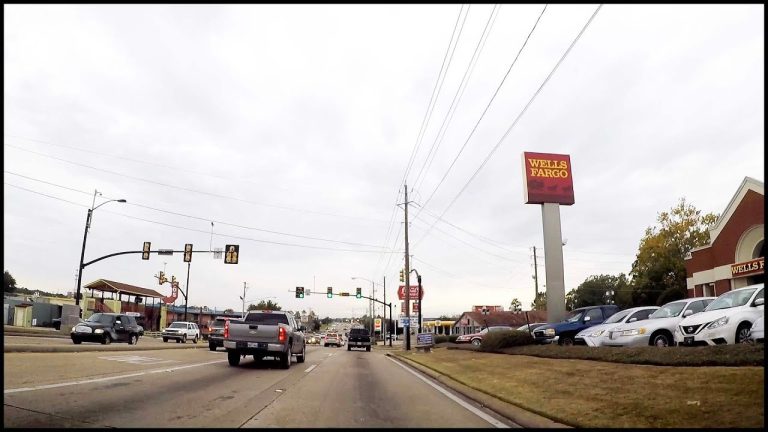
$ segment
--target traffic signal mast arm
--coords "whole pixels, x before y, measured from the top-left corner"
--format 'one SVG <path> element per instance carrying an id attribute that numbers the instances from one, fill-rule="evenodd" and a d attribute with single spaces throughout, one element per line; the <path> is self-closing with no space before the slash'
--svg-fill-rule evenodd
<path id="1" fill-rule="evenodd" d="M 148 253 L 152 254 L 152 253 L 156 254 L 161 251 L 145 251 L 141 250 L 139 251 L 127 251 L 114 253 L 103 256 L 83 264 L 83 268 L 84 268 L 91 264 L 95 263 L 104 259 L 116 256 L 128 254 L 139 254 Z M 186 253 L 214 253 L 214 251 L 189 251 Z M 183 254 L 186 252 L 183 250 L 179 251 L 171 251 L 174 253 L 178 253 Z"/>

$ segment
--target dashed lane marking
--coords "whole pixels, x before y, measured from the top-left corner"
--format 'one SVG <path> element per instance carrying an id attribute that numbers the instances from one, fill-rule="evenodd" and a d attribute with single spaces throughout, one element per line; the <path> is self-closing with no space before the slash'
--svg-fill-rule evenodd
<path id="1" fill-rule="evenodd" d="M 162 363 L 179 362 L 176 360 L 165 360 L 157 358 L 145 357 L 133 355 L 122 355 L 118 356 L 108 356 L 98 357 L 99 359 L 122 362 L 133 364 L 158 364 Z"/>
<path id="2" fill-rule="evenodd" d="M 305 370 L 305 373 L 309 373 L 310 372 L 316 367 L 318 366 L 316 364 L 311 366 Z"/>

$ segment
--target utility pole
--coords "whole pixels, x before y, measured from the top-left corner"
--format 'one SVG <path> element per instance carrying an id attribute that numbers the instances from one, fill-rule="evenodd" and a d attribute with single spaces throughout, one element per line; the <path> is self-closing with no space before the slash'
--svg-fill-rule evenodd
<path id="1" fill-rule="evenodd" d="M 534 269 L 535 292 L 534 300 L 535 302 L 538 296 L 538 286 L 537 265 L 537 261 L 536 248 L 537 247 L 533 246 Z"/>
<path id="2" fill-rule="evenodd" d="M 383 308 L 384 316 L 382 324 L 382 338 L 385 347 L 386 345 L 387 331 L 386 298 L 386 275 L 383 278 Z M 390 316 L 391 319 L 391 313 Z"/>
<path id="3" fill-rule="evenodd" d="M 243 302 L 242 307 L 242 316 L 244 319 L 245 315 L 245 309 L 246 295 L 247 285 L 246 287 L 246 282 L 244 282 L 243 290 L 243 295 L 241 298 Z"/>
<path id="4" fill-rule="evenodd" d="M 411 350 L 410 335 L 410 279 L 409 256 L 408 227 L 408 201 L 407 184 L 404 184 L 405 201 L 404 206 L 405 236 L 405 289 L 406 299 L 405 303 L 407 323 L 408 324 L 405 328 L 405 334 L 406 350 Z"/>
<path id="5" fill-rule="evenodd" d="M 188 262 L 188 267 L 187 280 L 185 288 L 185 299 L 184 318 L 185 323 L 187 320 L 188 297 L 188 290 L 189 280 L 190 268 L 191 262 Z"/>

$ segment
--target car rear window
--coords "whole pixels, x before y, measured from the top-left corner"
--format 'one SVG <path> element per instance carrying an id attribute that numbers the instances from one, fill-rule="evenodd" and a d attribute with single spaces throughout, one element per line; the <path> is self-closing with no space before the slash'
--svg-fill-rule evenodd
<path id="1" fill-rule="evenodd" d="M 248 313 L 246 316 L 245 322 L 252 323 L 256 323 L 264 325 L 276 325 L 281 323 L 284 324 L 289 325 L 288 317 L 284 314 L 262 313 L 256 312 L 254 313 Z"/>
<path id="2" fill-rule="evenodd" d="M 353 328 L 355 329 L 351 329 L 349 333 L 351 335 L 357 335 L 368 336 L 369 334 L 367 329 Z"/>

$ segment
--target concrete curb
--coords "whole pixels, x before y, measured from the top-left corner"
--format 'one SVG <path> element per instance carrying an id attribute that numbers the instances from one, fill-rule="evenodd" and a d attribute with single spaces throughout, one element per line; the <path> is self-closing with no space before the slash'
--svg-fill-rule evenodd
<path id="1" fill-rule="evenodd" d="M 34 345 L 8 344 L 4 345 L 4 353 L 43 353 L 66 352 L 91 352 L 106 351 L 110 352 L 119 351 L 145 351 L 175 349 L 203 349 L 209 351 L 208 344 L 200 345 L 175 344 L 166 346 L 142 346 L 140 343 L 136 345 L 120 344 L 100 345 L 102 344 L 86 345 Z"/>
<path id="2" fill-rule="evenodd" d="M 395 354 L 385 353 L 385 355 L 401 361 L 427 375 L 457 392 L 503 416 L 526 428 L 572 428 L 572 426 L 565 425 L 501 400 L 482 392 L 469 387 L 455 380 L 451 377 L 437 372 L 410 359 Z"/>
<path id="3" fill-rule="evenodd" d="M 60 338 L 69 339 L 70 338 L 69 334 L 62 334 L 58 332 L 43 333 L 39 332 L 18 332 L 8 331 L 3 333 L 3 336 L 31 337 L 41 337 L 56 338 Z"/>

